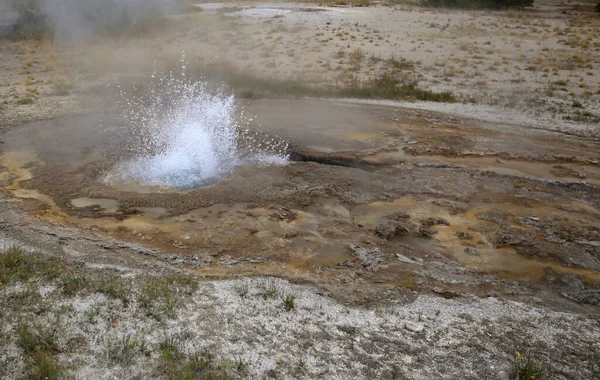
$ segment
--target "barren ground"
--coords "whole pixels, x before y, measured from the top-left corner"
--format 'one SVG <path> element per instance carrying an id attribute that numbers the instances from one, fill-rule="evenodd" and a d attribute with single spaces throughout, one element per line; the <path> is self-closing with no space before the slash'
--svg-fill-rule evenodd
<path id="1" fill-rule="evenodd" d="M 529 11 L 464 11 L 430 10 L 408 5 L 322 6 L 311 3 L 226 3 L 198 3 L 183 15 L 175 15 L 149 35 L 76 41 L 0 41 L 1 221 L 0 237 L 5 247 L 18 246 L 31 254 L 4 253 L 0 276 L 0 377 L 29 378 L 40 363 L 40 345 L 26 345 L 27 337 L 35 336 L 65 375 L 77 378 L 168 378 L 180 374 L 246 378 L 305 378 L 510 379 L 518 352 L 545 369 L 550 379 L 592 379 L 600 376 L 600 140 L 600 20 L 583 5 L 542 4 Z M 180 70 L 183 50 L 187 74 L 232 87 L 243 114 L 254 116 L 247 128 L 289 141 L 291 162 L 282 166 L 243 165 L 222 182 L 192 190 L 180 191 L 105 184 L 102 175 L 113 163 L 105 153 L 118 151 L 122 136 L 105 127 L 121 124 L 114 102 L 119 88 L 143 87 L 153 70 Z M 418 81 L 420 89 L 453 92 L 457 103 L 315 98 L 336 94 L 329 89 L 359 85 L 385 74 Z"/>

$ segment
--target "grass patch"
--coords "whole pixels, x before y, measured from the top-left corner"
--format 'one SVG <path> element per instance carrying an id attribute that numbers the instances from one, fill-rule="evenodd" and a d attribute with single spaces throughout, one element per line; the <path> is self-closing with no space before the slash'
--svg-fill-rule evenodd
<path id="1" fill-rule="evenodd" d="M 239 368 L 239 365 L 233 365 L 228 361 L 219 361 L 209 348 L 204 348 L 198 352 L 194 352 L 188 355 L 185 351 L 183 338 L 176 336 L 169 336 L 159 343 L 160 351 L 160 362 L 156 372 L 171 379 L 184 380 L 201 379 L 220 380 L 233 379 L 233 372 Z"/>
<path id="2" fill-rule="evenodd" d="M 132 364 L 137 353 L 141 353 L 145 354 L 148 352 L 146 342 L 142 339 L 140 339 L 136 336 L 128 334 L 116 340 L 110 341 L 108 345 L 107 355 L 110 360 L 125 366 Z"/>
<path id="3" fill-rule="evenodd" d="M 257 98 L 276 95 L 281 96 L 339 97 L 345 97 L 375 99 L 404 100 L 418 100 L 440 102 L 456 102 L 455 96 L 450 91 L 436 92 L 424 89 L 418 86 L 418 82 L 414 80 L 398 80 L 395 75 L 387 73 L 370 80 L 362 80 L 356 76 L 345 77 L 338 86 L 322 87 L 306 85 L 298 81 L 270 79 L 264 79 L 249 75 L 242 75 L 227 79 L 226 83 L 240 96 L 244 98 Z"/>
<path id="4" fill-rule="evenodd" d="M 78 294 L 101 293 L 113 298 L 127 302 L 131 296 L 132 290 L 130 285 L 119 276 L 115 274 L 110 274 L 102 273 L 97 276 L 89 276 L 84 273 L 79 273 L 69 268 L 57 279 L 56 284 L 62 291 L 65 296 L 73 296 Z"/>
<path id="5" fill-rule="evenodd" d="M 248 284 L 242 284 L 235 286 L 235 289 L 234 289 L 239 296 L 243 298 L 245 298 L 249 293 L 249 288 Z"/>
<path id="6" fill-rule="evenodd" d="M 280 297 L 282 293 L 281 289 L 277 285 L 274 279 L 269 279 L 258 284 L 259 294 L 264 300 L 271 299 L 276 299 Z"/>
<path id="7" fill-rule="evenodd" d="M 599 116 L 588 111 L 578 111 L 570 115 L 565 115 L 563 116 L 563 120 L 565 120 L 586 123 L 600 123 L 600 116 Z"/>
<path id="8" fill-rule="evenodd" d="M 17 105 L 28 105 L 34 103 L 34 99 L 33 98 L 29 96 L 25 96 L 17 100 Z"/>
<path id="9" fill-rule="evenodd" d="M 334 85 L 315 85 L 304 82 L 300 79 L 295 80 L 260 77 L 250 73 L 237 71 L 230 67 L 217 67 L 213 65 L 203 65 L 188 67 L 187 73 L 190 78 L 200 78 L 220 87 L 223 83 L 240 97 L 252 99 L 267 97 L 280 97 L 284 96 L 297 97 L 329 97 L 333 98 L 346 97 L 397 100 L 423 100 L 439 102 L 455 102 L 457 98 L 449 91 L 438 92 L 432 91 L 420 87 L 417 80 L 397 74 L 397 70 L 409 69 L 415 65 L 411 62 L 400 58 L 391 58 L 388 63 L 391 67 L 389 71 L 385 72 L 374 78 L 368 79 L 362 79 L 351 70 L 347 70 L 339 74 Z M 358 48 L 348 54 L 353 56 L 352 62 L 364 59 L 364 52 Z"/>
<path id="10" fill-rule="evenodd" d="M 90 291 L 95 292 L 102 293 L 116 299 L 120 299 L 126 302 L 129 298 L 131 294 L 131 287 L 122 280 L 119 276 L 113 275 L 104 275 L 94 281 L 91 281 Z"/>
<path id="11" fill-rule="evenodd" d="M 197 288 L 197 284 L 196 280 L 188 276 L 176 275 L 169 275 L 162 277 L 148 277 L 143 280 L 140 288 L 140 292 L 137 299 L 140 304 L 145 310 L 147 315 L 159 320 L 164 317 L 171 318 L 175 318 L 175 309 L 180 305 L 180 301 L 176 294 L 184 292 L 190 294 Z"/>
<path id="12" fill-rule="evenodd" d="M 35 329 L 27 323 L 23 322 L 17 328 L 17 339 L 16 344 L 24 351 L 27 376 L 28 379 L 45 379 L 52 380 L 60 378 L 63 372 L 62 367 L 54 357 L 59 351 L 56 341 L 56 330 L 52 330 L 39 328 Z"/>
<path id="13" fill-rule="evenodd" d="M 516 380 L 547 380 L 546 372 L 542 365 L 533 360 L 532 358 L 527 355 L 522 354 L 518 353 L 513 364 L 513 369 L 514 373 L 513 378 Z"/>
<path id="14" fill-rule="evenodd" d="M 456 99 L 452 93 L 446 91 L 442 92 L 435 92 L 423 89 L 419 87 L 417 81 L 407 80 L 401 81 L 391 74 L 385 73 L 376 78 L 364 81 L 356 79 L 350 81 L 349 85 L 339 91 L 340 94 L 347 97 L 366 98 L 392 99 L 396 100 L 409 99 L 415 99 L 424 101 L 445 102 L 455 102 Z"/>
<path id="15" fill-rule="evenodd" d="M 37 352 L 26 358 L 27 372 L 27 379 L 36 380 L 55 380 L 63 378 L 64 369 L 55 358 L 42 352 Z"/>
<path id="16" fill-rule="evenodd" d="M 17 327 L 17 345 L 23 350 L 26 355 L 31 355 L 37 352 L 42 352 L 48 354 L 55 354 L 59 352 L 58 347 L 55 341 L 56 330 L 40 329 L 34 330 L 28 323 L 24 322 Z"/>
<path id="17" fill-rule="evenodd" d="M 38 281 L 46 281 L 51 282 L 58 286 L 66 296 L 73 296 L 80 293 L 91 293 L 96 292 L 105 294 L 111 297 L 125 301 L 130 297 L 131 287 L 122 279 L 118 276 L 113 274 L 100 274 L 96 276 L 89 276 L 85 273 L 79 273 L 57 259 L 33 253 L 28 253 L 17 247 L 13 247 L 0 254 L 0 283 L 8 285 L 19 283 L 30 283 Z"/>
<path id="18" fill-rule="evenodd" d="M 468 9 L 497 9 L 511 7 L 516 7 L 521 8 L 533 6 L 534 0 L 421 0 L 418 5 L 425 7 L 445 8 Z"/>
<path id="19" fill-rule="evenodd" d="M 13 247 L 1 253 L 0 254 L 0 283 L 5 284 L 13 284 L 19 282 L 30 282 L 34 279 L 38 279 L 53 280 L 59 277 L 63 269 L 62 265 L 56 259 L 41 256 L 36 254 L 26 253 L 21 249 L 17 247 Z"/>
<path id="20" fill-rule="evenodd" d="M 287 294 L 284 299 L 283 297 L 284 308 L 286 311 L 287 313 L 295 308 L 295 302 L 296 296 L 292 294 Z"/>

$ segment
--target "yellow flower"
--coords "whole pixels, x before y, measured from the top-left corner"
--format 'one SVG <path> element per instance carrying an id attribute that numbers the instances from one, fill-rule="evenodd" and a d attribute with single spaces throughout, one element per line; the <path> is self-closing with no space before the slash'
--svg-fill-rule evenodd
<path id="1" fill-rule="evenodd" d="M 534 380 L 535 378 L 536 377 L 532 375 L 530 378 L 532 379 L 530 380 Z"/>
<path id="2" fill-rule="evenodd" d="M 522 354 L 520 353 L 518 353 L 517 356 L 518 359 L 521 359 L 522 358 Z"/>

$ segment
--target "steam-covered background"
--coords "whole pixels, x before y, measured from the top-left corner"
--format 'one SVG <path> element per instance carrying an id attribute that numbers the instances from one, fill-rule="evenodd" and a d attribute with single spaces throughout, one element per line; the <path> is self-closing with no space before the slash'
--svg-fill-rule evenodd
<path id="1" fill-rule="evenodd" d="M 98 33 L 123 31 L 128 28 L 133 28 L 145 21 L 156 19 L 167 13 L 179 12 L 188 1 L 184 0 L 0 0 L 0 27 L 2 32 L 37 35 L 50 32 L 56 37 L 67 38 L 83 38 Z"/>

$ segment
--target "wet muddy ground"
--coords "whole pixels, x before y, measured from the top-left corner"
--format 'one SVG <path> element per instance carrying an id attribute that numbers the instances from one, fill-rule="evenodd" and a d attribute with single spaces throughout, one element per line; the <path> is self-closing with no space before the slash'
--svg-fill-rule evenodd
<path id="1" fill-rule="evenodd" d="M 118 120 L 83 115 L 30 123 L 2 134 L 2 185 L 9 194 L 24 201 L 32 215 L 51 222 L 74 226 L 159 249 L 169 263 L 206 276 L 274 275 L 318 284 L 342 299 L 363 302 L 366 293 L 372 301 L 388 292 L 433 291 L 452 298 L 464 293 L 486 296 L 536 296 L 553 305 L 565 297 L 586 305 L 600 302 L 600 190 L 599 143 L 593 139 L 463 118 L 445 114 L 390 106 L 362 105 L 342 101 L 265 99 L 242 102 L 246 114 L 257 115 L 249 128 L 289 141 L 291 162 L 283 166 L 248 165 L 237 167 L 231 175 L 218 183 L 192 190 L 146 188 L 130 184 L 107 184 L 102 180 L 122 142 Z"/>

